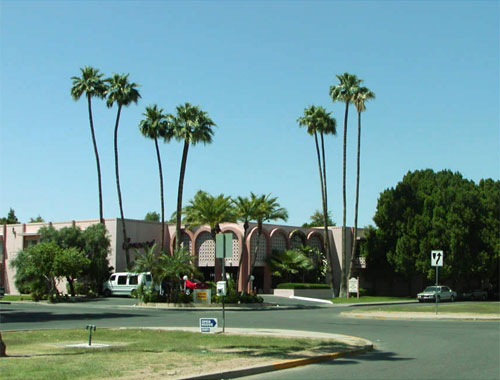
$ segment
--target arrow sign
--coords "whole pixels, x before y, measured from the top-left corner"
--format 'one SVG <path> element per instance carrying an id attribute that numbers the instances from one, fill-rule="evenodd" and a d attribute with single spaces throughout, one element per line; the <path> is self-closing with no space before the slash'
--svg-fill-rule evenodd
<path id="1" fill-rule="evenodd" d="M 217 327 L 217 319 L 215 318 L 200 318 L 200 331 L 203 332 L 215 332 L 215 330 Z"/>
<path id="2" fill-rule="evenodd" d="M 442 250 L 434 250 L 432 251 L 431 252 L 431 266 L 436 267 L 443 267 L 444 255 Z"/>

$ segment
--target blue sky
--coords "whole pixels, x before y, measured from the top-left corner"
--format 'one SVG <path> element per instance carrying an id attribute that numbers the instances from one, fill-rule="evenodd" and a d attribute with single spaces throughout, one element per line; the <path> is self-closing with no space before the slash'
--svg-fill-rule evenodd
<path id="1" fill-rule="evenodd" d="M 289 225 L 302 225 L 321 204 L 314 140 L 295 122 L 307 105 L 325 106 L 337 120 L 338 134 L 327 139 L 329 207 L 337 224 L 342 223 L 342 137 L 344 105 L 330 100 L 328 87 L 338 83 L 335 75 L 347 72 L 356 74 L 377 94 L 362 117 L 362 154 L 359 226 L 371 225 L 379 193 L 396 185 L 409 170 L 426 169 L 459 171 L 468 179 L 499 178 L 499 1 L 92 1 L 1 1 L 0 60 L 0 215 L 4 216 L 12 206 L 21 222 L 40 214 L 47 222 L 98 218 L 97 178 L 85 99 L 75 102 L 70 96 L 71 77 L 80 73 L 80 67 L 91 64 L 106 74 L 130 72 L 130 79 L 140 84 L 141 101 L 123 110 L 119 131 L 120 171 L 125 217 L 142 219 L 148 211 L 160 211 L 158 171 L 153 142 L 142 137 L 137 127 L 146 106 L 155 103 L 169 112 L 185 101 L 201 106 L 217 124 L 213 144 L 190 149 L 183 200 L 188 201 L 199 188 L 214 194 L 247 195 L 251 192 L 272 193 L 289 212 Z M 107 109 L 102 101 L 94 101 L 94 117 L 102 168 L 105 218 L 119 217 L 113 162 L 113 131 L 116 108 Z M 165 180 L 166 213 L 168 218 L 175 208 L 182 145 L 174 142 L 161 146 Z M 351 107 L 349 116 L 347 182 L 348 225 L 353 223 L 357 122 L 355 110 Z"/>

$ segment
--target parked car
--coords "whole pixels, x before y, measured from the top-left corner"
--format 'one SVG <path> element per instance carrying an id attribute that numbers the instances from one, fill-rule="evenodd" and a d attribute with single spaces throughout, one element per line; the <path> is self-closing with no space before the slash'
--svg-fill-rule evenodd
<path id="1" fill-rule="evenodd" d="M 186 280 L 181 280 L 181 282 L 184 286 L 184 281 L 185 281 L 185 294 L 187 295 L 191 294 L 194 290 L 195 289 L 207 289 L 211 287 L 207 284 L 203 282 L 201 282 L 197 280 L 189 281 L 191 280 L 187 279 Z"/>
<path id="2" fill-rule="evenodd" d="M 449 288 L 448 286 L 443 286 L 437 285 L 439 286 L 429 286 L 422 291 L 422 292 L 417 294 L 417 298 L 419 302 L 431 301 L 435 301 L 437 296 L 437 302 L 448 300 L 452 302 L 457 298 L 457 293 Z"/>
<path id="3" fill-rule="evenodd" d="M 477 289 L 473 290 L 467 290 L 463 291 L 461 297 L 466 300 L 486 300 L 488 297 L 488 292 L 485 290 L 480 289 Z"/>
<path id="4" fill-rule="evenodd" d="M 140 284 L 144 284 L 146 286 L 153 286 L 153 281 L 151 273 L 136 273 L 122 272 L 118 272 L 111 275 L 108 281 L 103 284 L 103 292 L 106 297 L 113 295 L 124 295 L 133 296 L 136 290 Z"/>

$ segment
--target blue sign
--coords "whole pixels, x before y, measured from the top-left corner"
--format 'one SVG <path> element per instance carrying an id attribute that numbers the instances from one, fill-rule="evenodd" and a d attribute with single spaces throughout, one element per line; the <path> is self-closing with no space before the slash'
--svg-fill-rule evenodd
<path id="1" fill-rule="evenodd" d="M 200 331 L 203 332 L 215 332 L 215 330 L 217 327 L 217 318 L 200 318 Z"/>

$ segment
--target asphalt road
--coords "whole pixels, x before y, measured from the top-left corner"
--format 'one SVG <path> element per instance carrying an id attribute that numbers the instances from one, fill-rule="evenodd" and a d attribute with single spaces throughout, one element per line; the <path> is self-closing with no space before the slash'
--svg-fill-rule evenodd
<path id="1" fill-rule="evenodd" d="M 351 319 L 339 316 L 348 307 L 332 307 L 301 301 L 283 299 L 279 301 L 281 306 L 266 310 L 226 311 L 226 327 L 275 328 L 326 332 L 357 336 L 372 340 L 376 350 L 363 355 L 339 359 L 329 362 L 255 376 L 246 379 L 484 379 L 500 379 L 500 322 L 448 321 L 414 321 Z M 189 309 L 150 309 L 126 306 L 135 303 L 132 299 L 116 298 L 85 303 L 52 305 L 11 303 L 0 305 L 0 330 L 52 328 L 83 328 L 90 322 L 98 327 L 139 326 L 199 326 L 199 317 L 217 317 L 221 322 L 222 316 L 219 309 L 204 311 Z"/>

